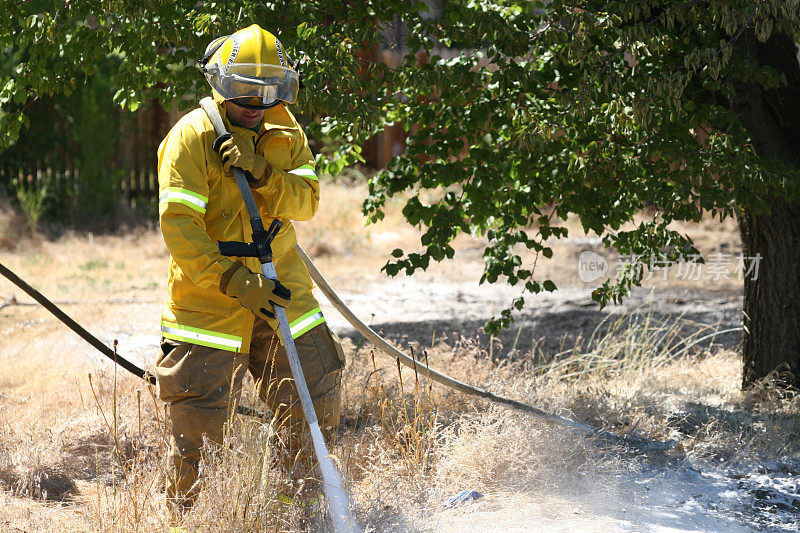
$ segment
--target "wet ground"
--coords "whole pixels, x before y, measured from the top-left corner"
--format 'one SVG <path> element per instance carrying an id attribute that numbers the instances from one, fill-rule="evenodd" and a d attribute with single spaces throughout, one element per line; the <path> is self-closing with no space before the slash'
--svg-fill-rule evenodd
<path id="1" fill-rule="evenodd" d="M 769 465 L 738 465 L 716 468 L 703 468 L 687 463 L 667 468 L 644 468 L 614 477 L 588 479 L 572 490 L 550 492 L 546 495 L 502 494 L 485 493 L 481 499 L 462 504 L 457 508 L 444 506 L 429 517 L 428 523 L 419 531 L 444 531 L 479 532 L 500 530 L 494 528 L 500 523 L 504 532 L 563 532 L 570 531 L 684 533 L 697 532 L 762 532 L 779 533 L 799 531 L 800 527 L 800 496 L 798 485 L 799 458 Z"/>

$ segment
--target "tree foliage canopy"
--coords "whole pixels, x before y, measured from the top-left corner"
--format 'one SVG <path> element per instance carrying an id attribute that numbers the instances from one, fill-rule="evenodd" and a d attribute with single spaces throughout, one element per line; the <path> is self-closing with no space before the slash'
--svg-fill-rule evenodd
<path id="1" fill-rule="evenodd" d="M 788 99 L 800 84 L 796 56 L 800 30 L 800 0 L 530 1 L 450 0 L 439 19 L 428 17 L 426 2 L 407 0 L 276 2 L 234 0 L 222 2 L 130 2 L 58 1 L 6 2 L 0 26 L 0 49 L 4 58 L 15 57 L 12 70 L 0 68 L 0 121 L 7 146 L 25 122 L 24 107 L 37 96 L 69 92 L 94 73 L 99 60 L 112 53 L 122 59 L 113 79 L 116 102 L 132 109 L 148 98 L 191 103 L 209 90 L 194 65 L 209 40 L 255 22 L 276 33 L 287 49 L 300 56 L 306 87 L 297 106 L 315 119 L 310 133 L 342 139 L 338 149 L 318 162 L 333 172 L 360 159 L 360 144 L 388 125 L 402 122 L 408 129 L 408 149 L 372 180 L 363 211 L 373 222 L 379 220 L 387 200 L 401 194 L 408 198 L 403 212 L 409 223 L 423 227 L 422 252 L 408 253 L 395 249 L 387 273 L 410 272 L 454 255 L 452 241 L 461 232 L 488 236 L 483 280 L 492 283 L 502 279 L 521 286 L 520 297 L 488 326 L 490 330 L 510 324 L 513 308 L 522 309 L 525 295 L 555 288 L 553 282 L 535 277 L 536 261 L 553 255 L 545 239 L 567 236 L 567 229 L 554 220 L 574 217 L 622 254 L 636 257 L 616 280 L 608 280 L 592 294 L 598 302 L 617 301 L 642 279 L 642 268 L 656 253 L 672 258 L 695 251 L 690 237 L 667 228 L 673 220 L 698 221 L 705 211 L 724 218 L 742 209 L 757 212 L 768 209 L 770 196 L 797 197 L 798 169 L 779 149 L 756 151 L 746 117 L 757 93 Z M 371 61 L 366 51 L 387 45 L 403 53 L 397 66 Z M 622 229 L 645 204 L 656 205 L 659 215 L 629 230 Z M 408 28 L 407 37 L 392 34 L 400 21 Z"/>

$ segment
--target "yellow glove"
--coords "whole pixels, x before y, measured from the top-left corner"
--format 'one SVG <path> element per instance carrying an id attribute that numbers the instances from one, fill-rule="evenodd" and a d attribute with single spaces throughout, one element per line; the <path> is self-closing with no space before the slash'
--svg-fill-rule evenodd
<path id="1" fill-rule="evenodd" d="M 275 315 L 272 311 L 272 305 L 278 305 L 282 307 L 288 306 L 291 296 L 291 291 L 277 281 L 271 280 L 260 274 L 252 273 L 241 261 L 237 261 L 234 265 L 223 274 L 220 283 L 221 291 L 228 296 L 237 298 L 242 306 L 252 311 L 255 315 L 265 319 L 267 318 L 274 319 Z"/>
<path id="2" fill-rule="evenodd" d="M 251 187 L 255 188 L 262 187 L 272 173 L 272 168 L 265 158 L 255 153 L 255 148 L 252 142 L 237 135 L 226 134 L 216 139 L 213 146 L 218 153 L 226 173 L 231 173 L 231 167 L 237 167 L 243 170 Z"/>

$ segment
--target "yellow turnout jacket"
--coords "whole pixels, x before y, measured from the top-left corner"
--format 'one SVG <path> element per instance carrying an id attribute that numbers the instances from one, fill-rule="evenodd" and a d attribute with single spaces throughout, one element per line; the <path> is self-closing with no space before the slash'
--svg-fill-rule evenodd
<path id="1" fill-rule="evenodd" d="M 238 259 L 221 256 L 217 246 L 217 240 L 251 242 L 251 225 L 235 180 L 224 172 L 219 157 L 211 147 L 217 135 L 205 112 L 199 108 L 182 117 L 165 137 L 158 149 L 159 217 L 164 241 L 171 255 L 168 282 L 169 297 L 165 303 L 161 320 L 161 332 L 164 337 L 232 351 L 248 352 L 254 320 L 253 314 L 219 290 L 220 277 Z M 292 296 L 287 312 L 293 338 L 299 336 L 325 320 L 311 291 L 312 285 L 307 269 L 295 250 L 296 236 L 291 220 L 308 221 L 316 212 L 319 201 L 319 183 L 314 170 L 314 159 L 303 131 L 289 110 L 282 103 L 266 111 L 258 133 L 231 125 L 220 102 L 220 113 L 229 131 L 247 136 L 255 141 L 257 151 L 269 161 L 274 170 L 264 186 L 252 191 L 266 228 L 274 217 L 283 221 L 283 227 L 272 243 L 273 256 L 279 281 L 291 290 Z M 260 264 L 257 258 L 240 258 L 253 272 L 260 272 Z M 278 330 L 277 323 L 270 323 L 274 331 Z"/>

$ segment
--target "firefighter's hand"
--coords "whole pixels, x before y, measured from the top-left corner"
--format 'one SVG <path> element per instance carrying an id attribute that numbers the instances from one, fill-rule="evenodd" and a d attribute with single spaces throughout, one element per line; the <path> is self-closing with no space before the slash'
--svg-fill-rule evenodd
<path id="1" fill-rule="evenodd" d="M 284 307 L 288 306 L 291 296 L 291 291 L 278 282 L 271 280 L 260 274 L 254 273 L 244 266 L 241 261 L 237 261 L 230 269 L 223 274 L 220 284 L 221 291 L 226 295 L 237 298 L 242 306 L 250 310 L 258 317 L 274 319 L 275 315 L 272 311 L 272 306 L 277 305 Z"/>
<path id="2" fill-rule="evenodd" d="M 254 141 L 237 135 L 226 134 L 215 139 L 213 147 L 219 155 L 225 172 L 232 173 L 231 168 L 237 167 L 243 170 L 251 187 L 256 188 L 263 186 L 272 173 L 272 167 L 266 159 L 255 152 Z"/>

